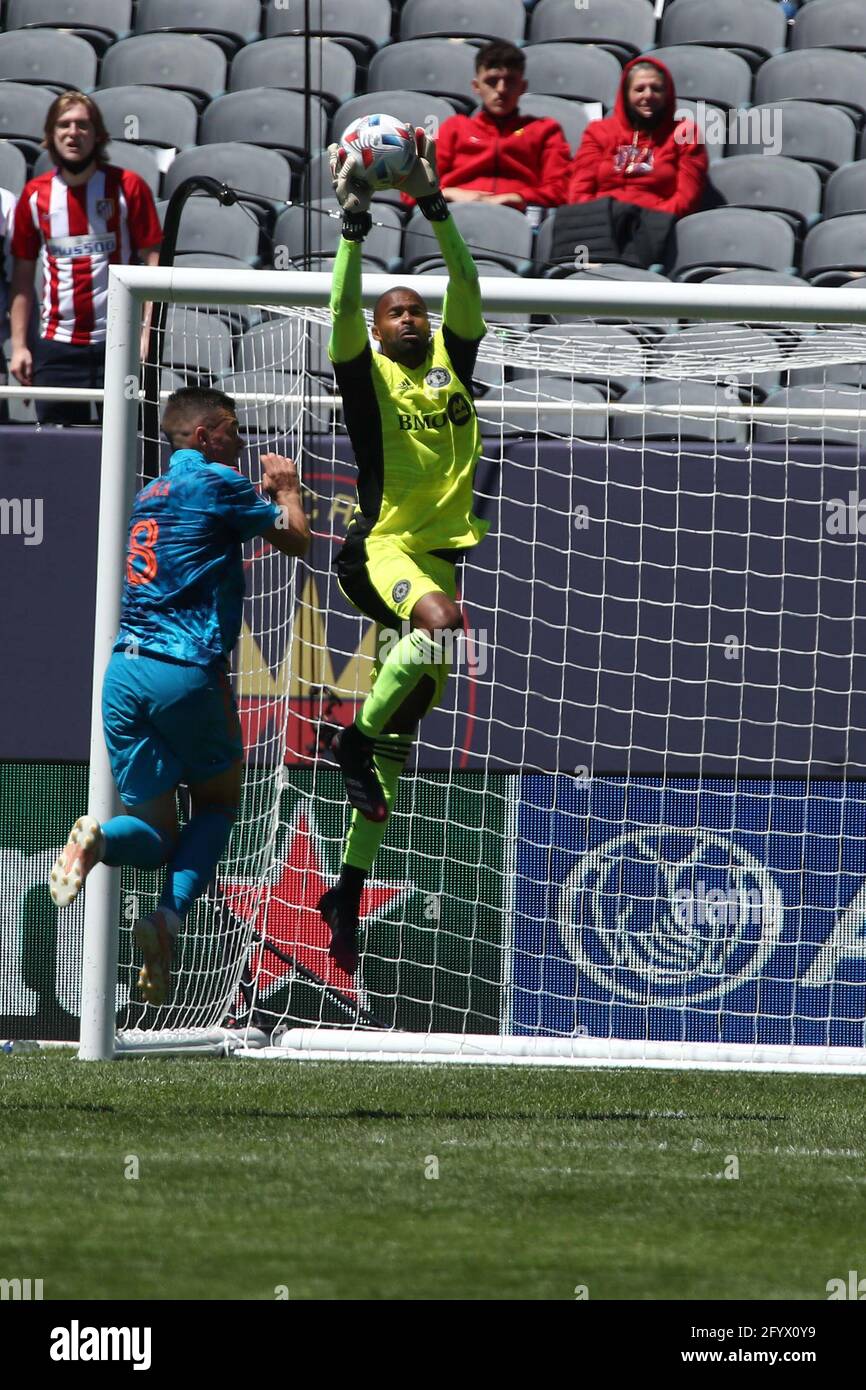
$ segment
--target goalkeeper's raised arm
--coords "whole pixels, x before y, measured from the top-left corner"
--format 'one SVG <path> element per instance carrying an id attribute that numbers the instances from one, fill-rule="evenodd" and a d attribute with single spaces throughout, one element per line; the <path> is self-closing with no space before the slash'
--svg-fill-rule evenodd
<path id="1" fill-rule="evenodd" d="M 433 143 L 418 130 L 416 165 L 405 187 L 431 222 L 450 275 L 440 331 L 432 332 L 426 304 L 414 288 L 395 286 L 380 297 L 374 308 L 372 334 L 379 351 L 372 350 L 362 309 L 361 278 L 362 242 L 371 226 L 371 192 L 352 157 L 336 145 L 330 147 L 332 177 L 343 212 L 342 239 L 334 269 L 330 353 L 358 468 L 358 505 L 335 564 L 340 587 L 352 604 L 389 634 L 389 650 L 382 654 L 374 684 L 352 724 L 338 732 L 333 748 L 353 810 L 339 883 L 325 894 L 318 907 L 332 934 L 331 956 L 351 974 L 356 969 L 360 897 L 393 808 L 400 773 L 409 755 L 419 720 L 442 699 L 455 637 L 464 629 L 455 568 L 463 553 L 481 540 L 489 525 L 473 515 L 473 479 L 482 444 L 472 398 L 472 380 L 479 343 L 484 334 L 477 270 L 438 186 Z"/>

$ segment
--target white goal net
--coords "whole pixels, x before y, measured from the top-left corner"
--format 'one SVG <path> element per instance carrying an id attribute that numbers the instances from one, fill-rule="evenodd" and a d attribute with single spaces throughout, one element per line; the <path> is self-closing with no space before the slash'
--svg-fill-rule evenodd
<path id="1" fill-rule="evenodd" d="M 272 1055 L 369 1056 L 856 1068 L 866 1064 L 866 604 L 858 539 L 866 524 L 860 486 L 866 340 L 861 296 L 848 292 L 631 285 L 607 281 L 484 282 L 489 332 L 479 353 L 475 400 L 485 442 L 476 480 L 476 509 L 492 526 L 458 572 L 466 626 L 442 706 L 424 721 L 362 903 L 362 962 L 355 978 L 334 966 L 316 901 L 338 875 L 348 810 L 327 741 L 367 694 L 379 634 L 340 594 L 331 563 L 352 515 L 354 466 L 327 360 L 326 276 L 223 275 L 129 272 L 139 298 L 173 288 L 160 349 L 162 399 L 179 384 L 214 384 L 234 396 L 249 441 L 244 466 L 257 482 L 259 454 L 272 449 L 298 459 L 314 540 L 306 561 L 289 562 L 262 543 L 248 548 L 245 621 L 233 668 L 247 756 L 244 808 L 213 886 L 188 918 L 171 1003 L 158 1011 L 137 1002 L 131 922 L 158 895 L 159 875 L 124 871 L 119 907 L 118 1035 L 122 1045 L 228 1027 L 239 1041 L 267 1042 Z M 138 486 L 168 459 L 155 443 L 152 408 L 137 433 Z M 130 403 L 115 400 L 106 382 L 106 439 L 131 438 Z"/>

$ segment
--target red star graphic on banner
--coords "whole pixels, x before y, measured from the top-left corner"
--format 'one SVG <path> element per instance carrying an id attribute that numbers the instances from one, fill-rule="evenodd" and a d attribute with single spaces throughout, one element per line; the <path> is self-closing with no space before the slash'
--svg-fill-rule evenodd
<path id="1" fill-rule="evenodd" d="M 256 883 L 226 880 L 221 886 L 232 913 L 265 934 L 272 943 L 345 996 L 356 998 L 358 977 L 349 976 L 331 960 L 327 953 L 331 934 L 317 910 L 318 900 L 330 885 L 322 849 L 322 838 L 312 810 L 299 801 L 289 829 L 287 852 L 278 878 L 272 883 L 270 893 L 258 896 Z M 292 967 L 269 951 L 256 947 L 251 954 L 250 969 L 254 979 L 258 975 L 260 997 L 264 998 L 282 981 L 291 975 Z M 360 918 L 362 929 L 366 920 L 375 917 L 384 907 L 413 889 L 412 883 L 383 884 L 369 881 L 361 897 Z"/>

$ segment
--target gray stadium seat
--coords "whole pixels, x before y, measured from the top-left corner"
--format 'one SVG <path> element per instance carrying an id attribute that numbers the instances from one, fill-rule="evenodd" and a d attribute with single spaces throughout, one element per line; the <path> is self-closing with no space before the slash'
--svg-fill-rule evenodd
<path id="1" fill-rule="evenodd" d="M 709 284 L 734 284 L 760 286 L 806 287 L 809 283 L 797 275 L 784 272 L 746 268 L 721 273 L 710 277 L 702 283 Z"/>
<path id="2" fill-rule="evenodd" d="M 727 141 L 728 113 L 709 103 L 703 102 L 699 106 L 697 101 L 681 97 L 678 93 L 675 114 L 679 117 L 689 116 L 697 126 L 703 140 L 710 165 L 723 158 Z"/>
<path id="3" fill-rule="evenodd" d="M 866 389 L 866 363 L 862 362 L 833 363 L 793 369 L 789 371 L 789 383 L 790 387 L 809 386 L 842 386 L 855 387 L 859 390 Z M 833 352 L 833 330 L 821 330 L 819 341 L 822 351 Z M 851 351 L 851 332 L 846 328 L 841 331 L 841 351 Z M 857 283 L 866 284 L 866 280 Z"/>
<path id="4" fill-rule="evenodd" d="M 333 383 L 333 369 L 327 354 L 327 346 L 330 335 L 330 324 L 311 321 L 305 323 L 306 346 L 300 343 L 296 334 L 286 334 L 284 320 L 277 319 L 261 324 L 243 335 L 235 351 L 235 368 L 239 371 L 262 370 L 284 370 L 299 373 L 306 359 L 306 368 L 310 372 Z"/>
<path id="5" fill-rule="evenodd" d="M 274 37 L 283 34 L 303 35 L 306 27 L 307 2 L 309 5 L 309 34 L 335 37 L 347 42 L 357 56 L 365 58 L 390 41 L 392 14 L 390 0 L 353 0 L 350 6 L 343 0 L 287 0 L 279 7 L 271 3 L 266 6 L 266 20 L 265 37 Z"/>
<path id="6" fill-rule="evenodd" d="M 866 213 L 851 213 L 830 219 L 813 228 L 804 241 L 802 257 L 802 275 L 816 285 L 844 284 L 854 274 L 862 275 L 866 270 Z"/>
<path id="7" fill-rule="evenodd" d="M 622 75 L 621 66 L 613 55 L 602 48 L 564 43 L 533 44 L 524 50 L 526 61 L 525 74 L 530 92 L 585 101 L 601 102 L 606 109 L 611 109 L 616 99 Z"/>
<path id="8" fill-rule="evenodd" d="M 14 143 L 20 147 L 30 162 L 37 157 L 43 135 L 46 114 L 56 95 L 54 91 L 44 88 L 0 80 L 0 138 Z"/>
<path id="9" fill-rule="evenodd" d="M 532 245 L 532 228 L 525 216 L 513 208 L 481 203 L 460 203 L 451 205 L 451 213 L 473 255 L 500 262 L 513 270 L 521 270 L 528 266 Z M 420 211 L 415 211 L 406 228 L 404 244 L 404 264 L 407 271 L 417 273 L 426 261 L 439 259 L 439 246 L 430 224 Z"/>
<path id="10" fill-rule="evenodd" d="M 432 137 L 438 133 L 438 126 L 457 112 L 455 106 L 443 98 L 420 92 L 394 89 L 370 92 L 343 103 L 334 114 L 331 124 L 331 139 L 338 142 L 349 123 L 363 116 L 379 113 L 390 114 L 414 126 L 424 128 Z"/>
<path id="11" fill-rule="evenodd" d="M 402 220 L 396 210 L 388 206 L 378 206 L 373 214 L 374 224 L 363 243 L 364 256 L 371 262 L 375 262 L 379 269 L 395 270 L 399 267 L 402 235 Z M 341 233 L 341 221 L 338 201 L 332 197 L 313 203 L 310 221 L 311 240 L 307 255 L 318 257 L 336 255 Z M 306 210 L 301 204 L 284 210 L 277 220 L 273 238 L 275 255 L 278 246 L 284 246 L 289 260 L 299 267 L 305 265 L 304 244 L 306 225 Z"/>
<path id="12" fill-rule="evenodd" d="M 95 85 L 97 62 L 96 55 L 91 45 L 81 38 L 47 29 L 31 29 L 0 33 L 0 80 L 54 87 L 59 91 L 73 89 L 88 92 Z"/>
<path id="13" fill-rule="evenodd" d="M 206 252 L 236 256 L 250 265 L 258 261 L 259 225 L 254 215 L 239 205 L 223 207 L 212 198 L 194 195 L 185 204 L 181 216 L 176 251 L 181 252 Z"/>
<path id="14" fill-rule="evenodd" d="M 164 194 L 167 199 L 185 179 L 197 174 L 209 174 L 235 189 L 244 200 L 259 201 L 269 205 L 287 201 L 290 195 L 291 171 L 285 159 L 275 151 L 237 142 L 227 142 L 199 146 L 178 155 L 165 175 Z"/>
<path id="15" fill-rule="evenodd" d="M 198 120 L 195 104 L 185 94 L 163 88 L 134 85 L 101 89 L 94 93 L 106 126 L 113 139 L 168 148 L 183 149 L 195 144 Z"/>
<path id="16" fill-rule="evenodd" d="M 690 0 L 685 4 L 672 4 L 665 8 L 660 27 L 660 41 L 662 45 L 696 44 L 733 51 L 754 66 L 785 49 L 788 29 L 786 18 L 779 4 L 771 0 L 726 0 L 720 5 L 717 0 Z"/>
<path id="17" fill-rule="evenodd" d="M 368 76 L 368 92 L 394 90 L 401 86 L 444 97 L 463 110 L 471 110 L 478 102 L 473 90 L 475 47 L 469 43 L 453 42 L 446 39 L 418 39 L 391 45 L 378 51 L 371 60 Z"/>
<path id="18" fill-rule="evenodd" d="M 162 345 L 161 360 L 165 366 L 194 372 L 201 377 L 214 378 L 232 368 L 231 334 L 226 324 L 219 315 L 194 308 L 169 304 Z"/>
<path id="19" fill-rule="evenodd" d="M 789 408 L 818 408 L 825 407 L 857 410 L 862 414 L 862 420 L 830 421 L 822 424 L 820 420 L 755 420 L 753 427 L 754 443 L 770 443 L 793 442 L 817 444 L 848 444 L 862 449 L 866 444 L 866 392 L 832 386 L 822 390 L 807 386 L 780 388 L 767 397 L 766 406 Z"/>
<path id="20" fill-rule="evenodd" d="M 306 41 L 301 37 L 284 36 L 249 45 L 238 53 L 230 67 L 230 92 L 254 88 L 279 88 L 303 91 L 305 86 Z M 316 38 L 310 41 L 310 89 L 333 107 L 353 97 L 356 78 L 356 61 L 350 50 L 335 42 Z"/>
<path id="21" fill-rule="evenodd" d="M 530 19 L 528 38 L 531 44 L 559 41 L 574 41 L 593 44 L 606 48 L 618 57 L 627 60 L 653 47 L 655 41 L 656 21 L 654 8 L 650 0 L 604 0 L 604 5 L 590 4 L 578 6 L 571 0 L 539 0 Z"/>
<path id="22" fill-rule="evenodd" d="M 866 159 L 862 159 L 837 169 L 828 179 L 824 194 L 824 216 L 829 219 L 841 215 L 855 212 L 866 213 Z"/>
<path id="23" fill-rule="evenodd" d="M 730 157 L 714 164 L 709 175 L 710 182 L 728 206 L 759 208 L 780 213 L 793 221 L 796 229 L 804 229 L 819 218 L 821 202 L 821 181 L 816 171 L 810 165 L 782 156 L 741 155 Z"/>
<path id="24" fill-rule="evenodd" d="M 720 49 L 705 48 L 698 45 L 679 45 L 657 49 L 645 56 L 659 59 L 671 72 L 678 100 L 684 98 L 703 101 L 726 109 L 748 105 L 751 99 L 752 73 L 748 63 L 736 54 Z"/>
<path id="25" fill-rule="evenodd" d="M 199 139 L 202 144 L 233 142 L 256 144 L 285 152 L 293 164 L 301 165 L 306 157 L 305 124 L 305 99 L 302 93 L 268 88 L 256 88 L 222 96 L 213 101 L 203 114 L 200 124 Z M 311 149 L 318 150 L 326 144 L 327 119 L 324 107 L 315 96 L 310 99 L 312 128 Z"/>
<path id="26" fill-rule="evenodd" d="M 739 208 L 719 208 L 685 217 L 678 222 L 676 230 L 676 259 L 671 271 L 671 278 L 680 280 L 703 279 L 722 270 L 749 267 L 784 271 L 794 264 L 795 238 L 791 224 L 775 213 Z"/>
<path id="27" fill-rule="evenodd" d="M 812 164 L 821 172 L 834 169 L 854 158 L 856 135 L 854 123 L 850 115 L 841 110 L 804 101 L 786 101 L 778 104 L 755 105 L 745 114 L 746 135 L 740 137 L 733 148 L 737 154 L 763 154 L 768 142 L 759 132 L 773 139 L 774 153 Z M 775 135 L 780 137 L 780 145 L 776 147 Z"/>
<path id="28" fill-rule="evenodd" d="M 516 44 L 523 42 L 526 19 L 526 11 L 523 0 L 478 0 L 475 4 L 467 5 L 465 0 L 406 0 L 400 15 L 399 39 L 403 41 L 425 37 L 454 36 L 465 38 L 500 39 Z"/>
<path id="29" fill-rule="evenodd" d="M 858 120 L 866 114 L 866 85 L 863 73 L 863 60 L 858 54 L 832 49 L 815 49 L 784 53 L 772 58 L 761 67 L 756 76 L 754 100 L 757 105 L 799 99 L 833 105 L 852 111 Z"/>
<path id="30" fill-rule="evenodd" d="M 696 381 L 658 381 L 643 383 L 625 393 L 618 405 L 638 405 L 650 408 L 638 412 L 626 414 L 613 411 L 611 419 L 611 438 L 625 440 L 688 440 L 741 443 L 748 439 L 748 426 L 744 421 L 717 415 L 697 416 L 666 414 L 652 408 L 667 405 L 673 406 L 730 407 L 732 403 L 722 388 Z"/>
<path id="31" fill-rule="evenodd" d="M 27 165 L 24 155 L 18 147 L 9 141 L 0 139 L 0 186 L 12 192 L 18 198 L 27 180 Z"/>
<path id="32" fill-rule="evenodd" d="M 534 370 L 527 365 L 512 369 L 516 379 L 535 378 L 536 370 L 550 376 L 558 376 L 600 386 L 605 394 L 615 398 L 638 384 L 644 376 L 645 352 L 640 337 L 621 326 L 586 319 L 576 322 L 572 319 L 569 323 L 542 326 L 535 330 L 540 365 Z"/>
<path id="33" fill-rule="evenodd" d="M 612 263 L 600 265 L 592 270 L 574 271 L 564 279 L 595 286 L 604 281 L 640 281 L 662 285 L 670 282 L 666 276 L 646 269 Z M 667 321 L 639 313 L 628 315 L 614 311 L 605 315 L 593 310 L 592 317 L 596 322 L 618 324 L 637 332 L 645 341 L 650 341 L 666 329 Z M 555 313 L 550 316 L 554 323 L 574 323 L 573 315 L 559 315 Z"/>
<path id="34" fill-rule="evenodd" d="M 709 338 L 714 338 L 726 360 L 746 364 L 762 356 L 771 359 L 779 357 L 779 345 L 772 334 L 760 328 L 744 324 L 716 321 L 673 329 L 655 341 L 648 365 L 648 374 L 654 377 L 668 378 L 677 365 L 695 379 L 705 372 Z M 775 367 L 762 372 L 743 365 L 734 372 L 745 399 L 750 395 L 761 399 L 770 391 L 779 388 L 781 368 Z"/>
<path id="35" fill-rule="evenodd" d="M 195 34 L 215 42 L 230 55 L 245 44 L 255 41 L 259 36 L 261 11 L 259 0 L 138 0 L 135 22 L 135 34 L 171 31 Z"/>
<path id="36" fill-rule="evenodd" d="M 813 49 L 824 47 L 862 52 L 866 50 L 866 10 L 861 0 L 812 0 L 797 13 L 792 29 L 791 46 L 792 50 Z"/>
<path id="37" fill-rule="evenodd" d="M 129 34 L 133 0 L 9 0 L 5 26 L 7 30 L 40 27 L 60 28 L 86 40 L 101 54 L 109 44 Z"/>
<path id="38" fill-rule="evenodd" d="M 496 384 L 475 403 L 482 434 L 486 436 L 531 434 L 580 441 L 602 441 L 608 439 L 608 417 L 605 398 L 597 387 L 567 377 L 543 376 Z M 545 401 L 558 401 L 598 405 L 597 412 L 587 414 L 545 409 Z M 533 410 L 513 409 L 515 405 L 532 404 Z M 505 403 L 502 409 L 493 408 L 499 402 Z"/>
<path id="39" fill-rule="evenodd" d="M 217 44 L 194 35 L 170 33 L 138 35 L 121 41 L 110 48 L 102 61 L 101 87 L 123 86 L 139 84 L 185 91 L 201 104 L 223 92 L 225 88 L 226 60 L 224 53 Z"/>
<path id="40" fill-rule="evenodd" d="M 158 198 L 161 175 L 154 156 L 148 151 L 130 142 L 118 141 L 110 141 L 107 146 L 108 162 L 119 167 L 132 170 L 144 179 L 155 199 Z M 34 176 L 45 172 L 54 166 L 54 161 L 46 149 L 36 161 L 33 168 Z"/>
<path id="41" fill-rule="evenodd" d="M 219 389 L 236 399 L 237 418 L 242 432 L 263 433 L 286 433 L 301 413 L 301 405 L 285 403 L 284 396 L 304 393 L 304 376 L 273 370 L 260 369 L 227 374 L 218 381 Z M 237 396 L 244 392 L 257 393 L 274 398 L 260 402 L 237 400 Z"/>
<path id="42" fill-rule="evenodd" d="M 576 153 L 588 122 L 587 112 L 581 103 L 549 95 L 525 93 L 520 100 L 520 113 L 542 117 L 549 117 L 558 121 L 571 148 L 572 154 Z"/>

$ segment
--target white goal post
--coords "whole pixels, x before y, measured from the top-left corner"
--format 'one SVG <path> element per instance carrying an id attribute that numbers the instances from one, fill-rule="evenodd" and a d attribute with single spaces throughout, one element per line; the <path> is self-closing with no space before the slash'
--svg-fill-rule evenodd
<path id="1" fill-rule="evenodd" d="M 475 755 L 480 798 L 495 796 L 510 802 L 496 826 L 502 852 L 495 871 L 505 885 L 498 909 L 501 929 L 483 979 L 499 999 L 488 1035 L 480 1035 L 474 1006 L 453 1005 L 454 1019 L 465 1014 L 466 1029 L 403 1032 L 392 1023 L 400 1011 L 386 1013 L 390 1023 L 379 1032 L 371 1021 L 381 1017 L 362 987 L 354 999 L 354 1016 L 339 1017 L 343 996 L 330 1000 L 338 1016 L 324 1010 L 301 1031 L 293 1014 L 265 1040 L 274 1042 L 256 1055 L 338 1057 L 359 1055 L 439 1062 L 445 1060 L 595 1065 L 640 1065 L 774 1068 L 789 1070 L 866 1071 L 866 1034 L 858 1011 L 866 999 L 866 975 L 834 972 L 840 960 L 866 961 L 865 933 L 850 916 L 849 901 L 839 888 L 829 890 L 831 874 L 855 886 L 860 864 L 832 854 L 826 844 L 832 839 L 866 841 L 866 818 L 860 837 L 859 800 L 848 787 L 848 763 L 832 751 L 845 745 L 834 713 L 828 717 L 827 752 L 802 765 L 803 791 L 796 782 L 791 756 L 781 752 L 768 763 L 762 743 L 753 736 L 757 720 L 742 699 L 749 680 L 740 682 L 740 707 L 728 710 L 736 743 L 729 755 L 714 752 L 706 732 L 717 716 L 707 712 L 693 716 L 697 733 L 693 739 L 688 713 L 681 716 L 673 688 L 678 674 L 655 664 L 655 648 L 645 670 L 638 632 L 634 637 L 634 668 L 614 668 L 624 683 L 631 682 L 631 706 L 616 709 L 632 732 L 631 746 L 621 745 L 621 757 L 564 768 L 558 761 L 540 762 L 535 750 L 544 738 L 571 746 L 572 740 L 611 750 L 616 740 L 600 734 L 593 710 L 591 660 L 583 676 L 587 692 L 578 709 L 565 685 L 565 669 L 583 665 L 582 649 L 572 652 L 577 599 L 562 609 L 567 621 L 548 616 L 532 597 L 529 621 L 556 626 L 563 653 L 559 696 L 545 694 L 550 714 L 544 727 L 520 725 L 532 695 L 532 637 L 527 654 L 528 689 L 513 687 L 514 776 L 565 779 L 578 785 L 578 802 L 557 802 L 547 817 L 565 816 L 581 822 L 580 851 L 574 850 L 568 875 L 547 877 L 542 890 L 574 913 L 567 924 L 562 917 L 562 950 L 553 963 L 540 961 L 548 946 L 532 947 L 524 925 L 532 915 L 532 893 L 517 902 L 514 883 L 538 871 L 521 863 L 522 846 L 533 840 L 526 827 L 541 804 L 542 784 L 517 792 L 521 807 L 511 804 L 512 791 L 492 790 L 496 777 L 508 775 L 501 762 L 482 745 Z M 656 345 L 635 337 L 634 360 L 655 365 L 643 374 L 684 383 L 700 380 L 721 385 L 740 369 L 739 388 L 708 402 L 684 392 L 680 402 L 590 400 L 561 397 L 544 401 L 544 410 L 563 420 L 559 439 L 565 448 L 580 440 L 609 462 L 615 445 L 595 434 L 582 441 L 581 419 L 611 414 L 679 418 L 740 422 L 831 424 L 852 431 L 852 440 L 866 439 L 866 423 L 859 403 L 785 402 L 775 405 L 751 387 L 769 374 L 781 382 L 789 370 L 821 372 L 823 363 L 866 362 L 866 295 L 847 289 L 761 287 L 735 283 L 716 285 L 546 279 L 483 278 L 482 293 L 485 316 L 551 316 L 558 324 L 595 320 L 624 324 L 653 321 L 673 326 L 706 324 L 705 342 L 684 336 L 681 359 L 661 365 Z M 101 682 L 118 631 L 128 518 L 138 478 L 140 385 L 139 330 L 142 308 L 149 300 L 213 311 L 263 307 L 287 315 L 286 344 L 291 340 L 292 368 L 305 384 L 290 431 L 304 479 L 306 434 L 315 428 L 306 417 L 328 399 L 322 379 L 306 373 L 303 336 L 306 314 L 322 329 L 332 278 L 324 273 L 113 267 L 110 274 L 100 499 L 88 811 L 102 822 L 120 809 L 102 736 Z M 120 871 L 100 866 L 89 880 L 85 896 L 80 1051 L 83 1060 L 108 1059 L 125 1050 L 148 1050 L 160 1042 L 159 1020 L 144 1020 L 141 1034 L 118 1035 L 118 928 L 122 916 Z M 492 337 L 481 355 L 493 378 L 498 370 L 513 386 L 511 403 L 505 390 L 490 392 L 489 415 L 494 421 L 510 410 L 510 424 L 539 411 L 538 372 L 556 373 L 565 355 L 567 371 L 579 378 L 581 361 L 596 363 L 598 372 L 637 378 L 642 374 L 622 357 L 622 340 L 601 355 L 596 340 L 582 342 L 578 326 L 571 341 L 544 339 L 543 324 L 537 336 L 527 317 L 524 326 L 507 328 L 499 339 Z M 622 521 L 623 534 L 636 536 L 637 556 L 619 557 L 614 536 L 607 529 L 597 558 L 607 586 L 617 564 L 630 565 L 635 575 L 663 565 L 663 544 L 668 544 L 672 568 L 690 523 L 677 520 L 671 534 L 667 522 L 648 520 L 656 489 L 647 459 L 656 455 L 679 465 L 691 449 L 682 439 L 666 450 L 652 438 L 641 438 L 640 430 L 618 437 L 617 446 L 633 451 L 634 477 L 607 472 L 607 462 L 586 482 L 587 494 L 600 499 L 607 487 L 637 490 L 641 499 L 635 519 Z M 792 869 L 775 846 L 776 820 L 783 815 L 785 799 L 810 804 L 820 778 L 827 778 L 835 817 L 817 827 L 815 882 L 827 892 L 816 908 L 827 931 L 819 941 L 811 916 L 811 885 L 797 902 L 785 896 Z M 719 608 L 751 614 L 748 588 L 762 581 L 763 514 L 757 515 L 768 497 L 754 499 L 757 519 L 744 539 L 747 551 L 741 573 L 727 560 L 702 598 L 704 573 L 696 577 L 695 607 L 705 616 Z M 243 967 L 253 953 L 260 970 L 264 951 L 255 942 L 267 931 L 257 907 L 242 919 L 249 929 L 223 973 L 222 993 L 197 1034 L 195 1022 L 175 1022 L 177 1039 L 189 1027 L 191 1042 L 217 1027 L 237 991 Z M 262 863 L 278 838 L 278 803 L 283 786 L 282 757 L 262 774 L 269 791 L 259 811 L 263 849 L 245 846 L 238 858 Z M 811 575 L 818 594 L 823 571 L 819 563 L 815 574 L 795 556 L 791 570 L 781 577 L 777 622 L 783 659 L 789 650 L 785 646 L 786 594 L 797 616 L 810 600 L 802 586 Z M 503 568 L 501 585 L 497 582 L 496 618 L 487 682 L 496 680 L 497 642 L 508 647 L 510 620 L 527 616 L 499 595 L 519 591 Z M 750 362 L 732 325 L 785 325 L 787 336 L 777 335 L 771 353 Z M 654 734 L 647 733 L 659 716 L 652 698 L 644 709 L 637 691 L 640 681 L 668 683 L 668 721 L 659 743 L 661 762 L 654 764 Z M 718 896 L 723 880 L 737 896 L 735 912 L 740 913 L 742 892 L 764 893 L 759 910 L 771 914 L 752 921 L 726 920 Z M 538 529 L 539 516 L 548 504 L 538 483 L 525 501 L 526 536 L 549 550 L 554 549 Z M 407 276 L 400 281 L 421 293 L 432 311 L 440 310 L 447 280 L 439 276 Z M 641 915 L 646 897 L 656 900 L 660 892 L 669 892 L 668 925 L 660 937 Z M 706 502 L 712 513 L 710 529 L 725 531 L 728 499 L 724 484 L 708 488 Z M 667 822 L 667 842 L 647 822 L 655 810 L 694 796 L 698 800 Z M 734 1013 L 780 1021 L 757 1027 L 726 1022 L 713 1037 L 713 1022 L 735 997 Z M 699 823 L 700 849 L 682 847 L 702 797 L 715 800 L 708 820 Z M 368 309 L 396 280 L 392 275 L 364 275 L 364 304 Z M 694 888 L 696 868 L 715 876 L 709 889 L 701 877 L 705 918 L 695 923 L 695 892 L 682 889 L 686 879 Z M 812 702 L 824 695 L 823 634 L 816 638 Z M 774 476 L 789 497 L 780 469 L 806 467 L 785 444 L 781 456 L 767 455 L 779 467 Z M 435 971 L 438 960 L 435 938 L 441 904 L 437 901 L 428 940 L 431 956 L 417 967 Z M 775 717 L 779 728 L 786 723 L 787 676 L 781 675 L 775 695 Z M 240 1045 L 263 1041 L 252 1013 L 235 1035 Z M 727 865 L 715 853 L 723 838 L 712 828 L 729 807 Z M 603 651 L 605 636 L 631 641 L 627 632 L 608 634 L 602 617 L 601 634 L 593 633 L 593 620 L 586 619 L 587 650 L 595 650 L 590 639 L 597 636 Z M 498 564 L 496 547 L 504 538 L 501 521 L 491 528 L 487 565 L 492 572 Z M 604 801 L 611 831 L 602 844 L 590 832 Z M 748 837 L 763 835 L 779 862 L 768 868 Z M 860 717 L 859 690 L 848 685 L 848 724 Z M 671 652 L 682 641 L 694 654 L 702 639 L 671 631 Z M 787 830 L 789 849 L 814 831 L 808 826 Z M 721 601 L 713 588 L 729 582 L 737 588 L 737 598 Z M 447 748 L 436 764 L 449 788 L 456 773 L 447 768 Z M 633 824 L 631 803 L 649 787 L 647 803 Z M 546 846 L 549 862 L 572 853 L 559 842 Z M 268 871 L 259 870 L 267 889 L 249 888 L 267 902 L 273 889 Z M 776 641 L 761 634 L 748 638 L 763 655 Z M 582 494 L 571 491 L 568 503 L 552 502 L 551 508 L 583 507 Z M 528 975 L 513 969 L 515 952 L 531 960 Z M 604 612 L 605 593 L 577 596 Z M 311 835 L 316 799 L 309 798 L 304 834 Z M 859 654 L 855 646 L 829 654 L 853 662 Z M 673 1021 L 678 1011 L 691 1021 L 677 1037 Z M 492 704 L 486 715 L 489 730 L 503 719 Z M 289 602 L 280 609 L 290 630 L 295 609 Z M 303 581 L 283 571 L 297 598 Z M 292 955 L 292 968 L 302 970 L 309 954 Z M 710 642 L 715 647 L 727 640 L 727 634 L 714 629 Z M 726 442 L 721 451 L 741 462 L 737 449 Z M 816 1008 L 803 1004 L 803 989 L 811 989 Z M 530 1022 L 529 995 L 534 995 L 537 1026 Z M 792 959 L 812 947 L 802 969 Z M 675 484 L 677 509 L 682 502 L 685 485 Z M 570 553 L 561 552 L 562 573 L 569 571 Z M 859 502 L 846 503 L 856 526 Z M 764 678 L 758 682 L 772 705 L 773 694 Z M 846 608 L 838 622 L 849 621 L 853 634 L 855 621 Z M 250 383 L 249 399 L 254 401 L 262 386 Z M 850 578 L 851 593 L 861 576 L 855 567 Z M 236 372 L 234 396 L 245 397 Z M 253 979 L 252 994 L 264 998 L 264 991 Z M 607 782 L 595 800 L 594 780 Z M 548 570 L 538 589 L 552 588 Z M 413 1004 L 425 1003 L 413 983 Z M 612 889 L 607 878 L 613 870 L 619 888 Z M 705 454 L 710 470 L 719 452 Z M 792 345 L 797 325 L 803 327 L 803 336 Z M 343 430 L 331 423 L 332 442 Z M 318 978 L 309 988 L 328 991 Z M 322 644 L 318 635 L 306 639 L 314 647 Z M 801 656 L 798 637 L 790 657 Z M 756 623 L 766 615 L 758 601 Z M 752 987 L 754 1003 L 742 1004 Z M 467 582 L 467 601 L 472 605 L 472 586 Z M 669 904 L 683 906 L 681 919 Z M 683 602 L 671 599 L 671 614 Z M 524 922 L 519 940 L 514 922 Z M 612 522 L 604 505 L 605 528 Z M 727 326 L 716 335 L 713 323 Z M 770 819 L 760 828 L 763 811 Z M 382 998 L 394 992 L 383 986 Z M 529 471 L 525 458 L 518 466 Z"/>

